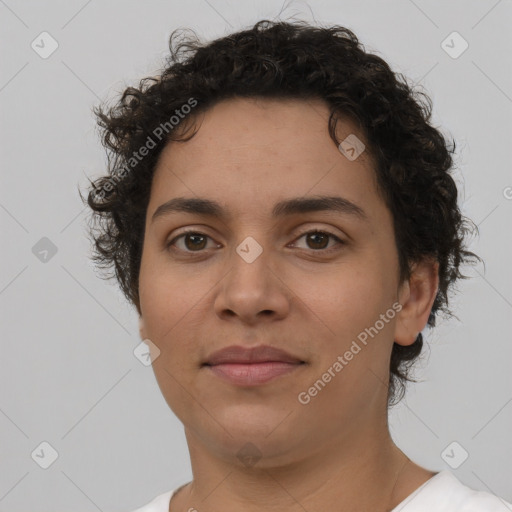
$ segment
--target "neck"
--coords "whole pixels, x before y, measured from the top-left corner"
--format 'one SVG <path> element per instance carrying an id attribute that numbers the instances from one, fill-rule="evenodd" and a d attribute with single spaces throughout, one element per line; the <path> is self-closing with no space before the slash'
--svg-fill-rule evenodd
<path id="1" fill-rule="evenodd" d="M 192 482 L 182 489 L 173 499 L 171 511 L 178 512 L 193 508 L 202 512 L 221 510 L 228 512 L 243 510 L 249 512 L 333 509 L 333 503 L 338 510 L 362 511 L 372 510 L 386 512 L 396 506 L 433 474 L 411 462 L 393 443 L 387 428 L 380 432 L 370 431 L 358 433 L 347 438 L 346 433 L 334 442 L 332 438 L 326 439 L 323 445 L 319 439 L 313 443 L 314 449 L 286 455 L 286 461 L 264 457 L 251 465 L 243 465 L 237 457 L 220 456 L 202 444 L 190 431 L 186 430 L 194 478 Z"/>

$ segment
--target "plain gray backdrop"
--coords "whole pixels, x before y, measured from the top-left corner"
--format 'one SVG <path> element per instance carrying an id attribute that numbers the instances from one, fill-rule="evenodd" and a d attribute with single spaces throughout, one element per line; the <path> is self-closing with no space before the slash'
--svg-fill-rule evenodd
<path id="1" fill-rule="evenodd" d="M 90 246 L 85 233 L 89 211 L 81 202 L 76 189 L 105 172 L 105 158 L 91 110 L 100 100 L 113 99 L 128 85 L 135 85 L 140 78 L 157 73 L 164 63 L 170 31 L 188 26 L 207 40 L 279 15 L 282 1 L 189 0 L 185 1 L 0 0 L 0 39 L 1 171 L 0 219 L 2 230 L 0 296 L 2 325 L 0 407 L 0 511 L 120 511 L 133 509 L 192 478 L 183 427 L 165 403 L 150 367 L 144 366 L 133 354 L 139 343 L 138 318 L 115 285 L 100 279 L 89 260 Z M 457 141 L 456 174 L 463 210 L 479 226 L 480 234 L 470 245 L 487 263 L 468 271 L 473 278 L 462 283 L 452 303 L 458 318 L 442 322 L 431 332 L 426 330 L 427 346 L 415 375 L 422 382 L 410 386 L 405 400 L 390 412 L 391 433 L 399 446 L 416 462 L 432 470 L 452 469 L 458 478 L 473 488 L 490 491 L 512 502 L 512 386 L 511 382 L 512 230 L 511 115 L 512 111 L 511 38 L 512 5 L 510 0 L 396 0 L 391 1 L 313 0 L 292 2 L 280 17 L 344 25 L 353 30 L 366 47 L 387 60 L 394 70 L 423 86 L 434 102 L 434 124 Z"/>

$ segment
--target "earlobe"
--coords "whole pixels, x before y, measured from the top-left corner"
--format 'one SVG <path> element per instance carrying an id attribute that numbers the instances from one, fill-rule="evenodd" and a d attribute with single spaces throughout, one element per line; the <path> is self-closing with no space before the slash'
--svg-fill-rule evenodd
<path id="1" fill-rule="evenodd" d="M 410 277 L 401 287 L 399 297 L 402 308 L 397 317 L 394 340 L 397 344 L 405 346 L 412 345 L 427 323 L 438 289 L 439 278 L 438 273 L 438 262 L 430 258 L 426 258 L 413 266 Z"/>
<path id="2" fill-rule="evenodd" d="M 144 321 L 142 317 L 143 316 L 139 316 L 139 332 L 141 340 L 142 340 L 146 339 L 145 332 Z"/>

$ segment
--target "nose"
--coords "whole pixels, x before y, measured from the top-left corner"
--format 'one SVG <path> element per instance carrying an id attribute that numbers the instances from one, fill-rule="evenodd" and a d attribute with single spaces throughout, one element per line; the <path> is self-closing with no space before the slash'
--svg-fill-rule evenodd
<path id="1" fill-rule="evenodd" d="M 221 281 L 214 305 L 216 314 L 224 320 L 235 320 L 248 325 L 254 325 L 262 321 L 269 322 L 282 319 L 288 314 L 292 295 L 291 291 L 284 281 L 280 271 L 272 266 L 269 251 L 264 250 L 254 258 L 254 248 L 249 240 L 247 245 L 241 244 L 230 256 L 229 268 L 226 275 Z"/>

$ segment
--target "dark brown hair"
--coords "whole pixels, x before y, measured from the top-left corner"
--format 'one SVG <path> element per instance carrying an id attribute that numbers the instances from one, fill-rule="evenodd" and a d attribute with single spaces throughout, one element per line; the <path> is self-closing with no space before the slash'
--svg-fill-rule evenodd
<path id="1" fill-rule="evenodd" d="M 138 283 L 146 214 L 152 180 L 157 160 L 165 144 L 171 140 L 183 140 L 183 128 L 199 114 L 223 99 L 238 97 L 321 99 L 330 107 L 329 134 L 337 146 L 335 127 L 338 116 L 349 116 L 359 127 L 374 161 L 378 187 L 393 217 L 402 280 L 409 278 L 412 264 L 426 257 L 434 258 L 439 264 L 439 287 L 427 324 L 434 327 L 437 314 L 442 311 L 449 317 L 448 292 L 458 279 L 466 277 L 460 271 L 461 265 L 479 258 L 465 249 L 464 239 L 474 225 L 462 216 L 457 203 L 457 187 L 450 173 L 455 142 L 449 145 L 440 132 L 430 124 L 432 102 L 425 93 L 415 90 L 401 74 L 393 72 L 383 59 L 367 51 L 351 30 L 340 26 L 318 27 L 302 22 L 273 22 L 264 19 L 250 28 L 204 44 L 176 30 L 169 39 L 170 56 L 160 76 L 143 78 L 137 87 L 128 87 L 114 106 L 94 108 L 108 155 L 108 174 L 91 183 L 86 201 L 93 211 L 90 233 L 94 246 L 94 261 L 104 269 L 112 268 L 122 290 L 129 301 L 140 311 Z M 389 404 L 396 403 L 403 395 L 411 365 L 421 352 L 423 341 L 421 332 L 411 346 L 393 345 L 390 363 Z"/>

